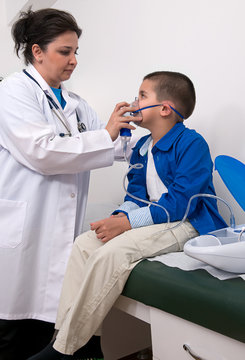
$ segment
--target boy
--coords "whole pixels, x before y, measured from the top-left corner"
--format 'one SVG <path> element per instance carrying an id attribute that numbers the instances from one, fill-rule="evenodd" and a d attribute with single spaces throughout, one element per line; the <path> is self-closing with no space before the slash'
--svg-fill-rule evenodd
<path id="1" fill-rule="evenodd" d="M 150 206 L 127 195 L 124 202 L 111 217 L 92 223 L 90 231 L 81 235 L 76 239 L 65 276 L 56 325 L 59 330 L 55 343 L 30 359 L 63 359 L 71 357 L 63 354 L 73 354 L 79 347 L 84 360 L 86 356 L 104 357 L 98 347 L 99 337 L 93 336 L 100 327 L 104 318 L 122 291 L 129 275 L 136 264 L 144 258 L 174 251 L 181 251 L 186 241 L 201 234 L 226 226 L 218 212 L 215 200 L 208 198 L 197 198 L 192 202 L 187 220 L 176 229 L 158 232 L 174 225 L 183 218 L 189 198 L 193 195 L 199 193 L 215 194 L 212 182 L 212 163 L 207 143 L 200 135 L 184 126 L 183 119 L 187 119 L 192 114 L 195 104 L 195 89 L 189 78 L 180 73 L 163 71 L 149 74 L 144 79 L 139 91 L 139 106 L 142 112 L 141 126 L 149 130 L 151 134 L 141 138 L 135 146 L 131 159 L 132 164 L 141 163 L 145 165 L 140 169 L 132 169 L 128 176 L 128 192 L 142 199 L 153 201 L 165 208 L 169 213 L 171 224 L 167 224 L 167 213 L 159 206 Z"/>

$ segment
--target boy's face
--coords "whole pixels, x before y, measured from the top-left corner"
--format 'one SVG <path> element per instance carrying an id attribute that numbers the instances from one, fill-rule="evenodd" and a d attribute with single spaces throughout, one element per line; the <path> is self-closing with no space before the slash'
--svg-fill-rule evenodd
<path id="1" fill-rule="evenodd" d="M 138 97 L 139 101 L 139 108 L 143 108 L 148 106 L 155 105 L 159 104 L 159 100 L 158 102 L 156 95 L 154 88 L 154 82 L 148 79 L 143 81 L 139 89 L 139 93 Z M 160 108 L 159 106 L 147 109 L 145 109 L 141 112 L 143 120 L 139 123 L 138 121 L 136 124 L 140 126 L 146 128 L 150 130 L 149 126 L 151 125 L 156 118 L 160 116 L 159 112 Z"/>

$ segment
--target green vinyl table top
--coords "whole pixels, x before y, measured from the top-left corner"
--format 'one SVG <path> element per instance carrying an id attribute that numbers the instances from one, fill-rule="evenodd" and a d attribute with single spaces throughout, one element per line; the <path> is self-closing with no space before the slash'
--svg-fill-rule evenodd
<path id="1" fill-rule="evenodd" d="M 150 306 L 160 309 L 174 315 L 245 343 L 245 282 L 242 278 L 237 278 L 226 280 L 220 280 L 212 276 L 204 270 L 186 271 L 173 267 L 169 267 L 157 261 L 142 260 L 132 271 L 124 288 L 122 295 L 126 296 Z"/>

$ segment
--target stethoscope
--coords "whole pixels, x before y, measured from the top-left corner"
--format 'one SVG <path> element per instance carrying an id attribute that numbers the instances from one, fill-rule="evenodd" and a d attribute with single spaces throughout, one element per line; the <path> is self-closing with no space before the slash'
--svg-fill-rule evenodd
<path id="1" fill-rule="evenodd" d="M 57 104 L 48 92 L 47 90 L 43 90 L 41 86 L 34 77 L 32 77 L 24 68 L 23 72 L 41 88 L 45 95 L 48 101 L 51 110 L 56 116 L 65 128 L 67 132 L 68 133 L 59 133 L 59 136 L 62 137 L 68 136 L 70 137 L 72 136 L 70 128 L 66 118 L 61 110 Z M 81 133 L 85 131 L 86 131 L 86 125 L 80 121 L 80 120 L 76 111 L 77 123 L 77 127 L 79 132 Z"/>

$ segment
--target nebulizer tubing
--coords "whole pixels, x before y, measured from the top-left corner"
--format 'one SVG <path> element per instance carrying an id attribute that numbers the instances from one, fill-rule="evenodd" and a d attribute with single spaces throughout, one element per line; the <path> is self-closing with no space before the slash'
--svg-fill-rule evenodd
<path id="1" fill-rule="evenodd" d="M 161 205 L 158 204 L 138 197 L 131 194 L 127 191 L 125 183 L 126 183 L 126 178 L 128 174 L 133 168 L 137 169 L 141 169 L 144 165 L 140 163 L 133 165 L 129 162 L 126 156 L 126 152 L 124 152 L 124 157 L 127 162 L 129 166 L 129 168 L 125 175 L 124 174 L 123 183 L 123 187 L 126 194 L 132 198 L 141 202 L 145 203 L 149 205 L 153 205 L 161 208 L 165 211 L 167 218 L 167 222 L 169 225 L 170 221 L 170 217 L 169 213 L 166 208 Z"/>
<path id="2" fill-rule="evenodd" d="M 190 209 L 190 205 L 193 199 L 199 197 L 205 197 L 212 198 L 218 200 L 219 200 L 225 204 L 228 208 L 230 212 L 230 227 L 234 229 L 236 225 L 235 223 L 235 219 L 234 214 L 232 208 L 230 204 L 220 197 L 219 197 L 216 195 L 201 193 L 197 194 L 196 194 L 191 197 L 188 202 L 185 214 L 182 220 L 183 222 L 183 219 L 186 220 L 188 214 Z"/>
<path id="3" fill-rule="evenodd" d="M 245 231 L 245 227 L 242 227 L 241 231 L 238 238 L 238 242 L 242 241 L 241 240 L 242 235 Z"/>

